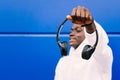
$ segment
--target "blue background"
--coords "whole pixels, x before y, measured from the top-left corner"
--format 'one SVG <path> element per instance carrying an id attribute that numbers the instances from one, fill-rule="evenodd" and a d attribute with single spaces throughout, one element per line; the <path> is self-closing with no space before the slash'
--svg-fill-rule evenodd
<path id="1" fill-rule="evenodd" d="M 73 8 L 79 5 L 87 7 L 90 10 L 96 21 L 100 23 L 107 32 L 108 36 L 109 36 L 110 42 L 109 44 L 113 51 L 114 60 L 113 65 L 113 71 L 112 80 L 120 80 L 120 59 L 119 61 L 120 53 L 120 48 L 119 50 L 120 40 L 120 9 L 119 0 L 91 0 L 93 1 L 87 0 L 50 0 L 52 1 L 44 0 L 1 0 L 0 3 L 0 80 L 52 80 L 54 79 L 55 69 L 57 63 L 60 57 L 61 57 L 59 48 L 56 42 L 56 32 L 58 27 L 61 22 L 65 19 L 66 15 L 71 14 L 72 8 Z M 69 37 L 69 32 L 72 25 L 69 21 L 62 30 L 62 39 L 68 41 Z"/>

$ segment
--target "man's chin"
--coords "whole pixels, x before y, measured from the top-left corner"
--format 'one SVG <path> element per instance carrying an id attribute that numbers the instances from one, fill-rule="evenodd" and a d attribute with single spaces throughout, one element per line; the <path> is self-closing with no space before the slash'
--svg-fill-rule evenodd
<path id="1" fill-rule="evenodd" d="M 76 44 L 70 43 L 70 46 L 76 49 L 78 46 Z"/>
<path id="2" fill-rule="evenodd" d="M 75 47 L 75 44 L 71 43 L 70 42 L 70 46 Z"/>

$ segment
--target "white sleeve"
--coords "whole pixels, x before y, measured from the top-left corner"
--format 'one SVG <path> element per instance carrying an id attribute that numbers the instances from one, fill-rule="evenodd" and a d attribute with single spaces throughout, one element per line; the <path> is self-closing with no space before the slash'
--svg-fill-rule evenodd
<path id="1" fill-rule="evenodd" d="M 93 57 L 100 66 L 102 70 L 106 71 L 110 71 L 112 66 L 113 57 L 111 48 L 108 46 L 108 44 L 109 40 L 107 35 L 103 28 L 96 22 L 94 20 L 96 27 L 96 28 L 98 32 L 98 42 L 95 52 L 93 53 Z M 95 44 L 96 40 L 96 32 L 95 32 L 91 34 L 90 34 L 85 31 L 86 38 L 88 39 L 90 44 L 93 45 Z"/>
<path id="2" fill-rule="evenodd" d="M 68 70 L 69 67 L 67 67 L 68 64 L 70 60 L 69 60 L 67 56 L 62 56 L 64 57 L 61 57 L 59 61 L 58 62 L 58 63 L 56 67 L 54 79 L 55 80 L 65 80 L 65 78 L 63 79 L 64 75 L 66 75 L 66 66 Z"/>
<path id="3" fill-rule="evenodd" d="M 55 73 L 54 80 L 62 80 L 62 76 L 61 75 L 62 73 L 60 69 L 63 67 L 61 67 L 62 59 L 63 58 L 61 58 L 58 63 L 56 67 Z"/>

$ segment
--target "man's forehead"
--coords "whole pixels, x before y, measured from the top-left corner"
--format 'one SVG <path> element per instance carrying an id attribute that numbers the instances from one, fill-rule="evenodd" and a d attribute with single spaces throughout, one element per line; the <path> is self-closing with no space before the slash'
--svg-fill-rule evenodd
<path id="1" fill-rule="evenodd" d="M 82 28 L 80 24 L 73 24 L 72 28 L 78 28 L 83 29 L 83 26 Z"/>

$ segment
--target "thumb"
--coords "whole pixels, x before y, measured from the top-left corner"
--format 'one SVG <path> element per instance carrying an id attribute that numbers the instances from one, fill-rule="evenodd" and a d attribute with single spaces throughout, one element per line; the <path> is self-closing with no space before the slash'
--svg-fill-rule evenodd
<path id="1" fill-rule="evenodd" d="M 72 21 L 73 20 L 72 17 L 73 16 L 67 15 L 66 17 L 67 19 Z"/>

